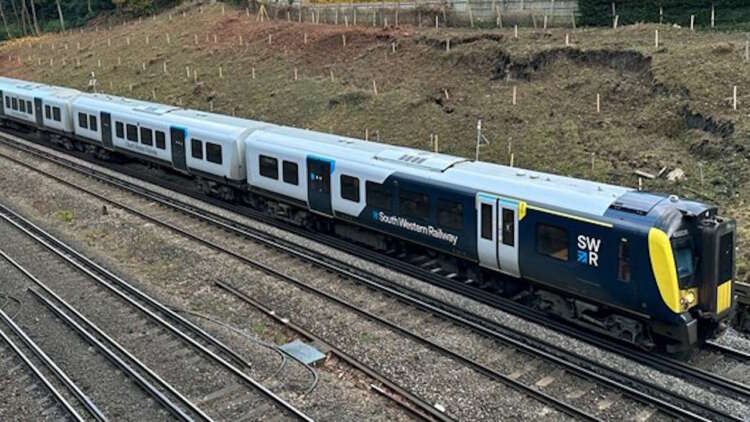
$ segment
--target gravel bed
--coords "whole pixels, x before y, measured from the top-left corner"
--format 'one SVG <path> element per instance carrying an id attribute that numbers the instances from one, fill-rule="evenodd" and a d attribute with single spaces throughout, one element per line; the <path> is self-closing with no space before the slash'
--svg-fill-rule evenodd
<path id="1" fill-rule="evenodd" d="M 264 230 L 315 250 L 319 250 L 348 262 L 355 266 L 378 274 L 475 313 L 494 320 L 503 325 L 520 330 L 532 336 L 550 341 L 587 357 L 595 359 L 613 368 L 653 382 L 679 394 L 697 399 L 742 417 L 750 411 L 747 405 L 725 396 L 716 394 L 698 387 L 676 377 L 670 376 L 645 366 L 636 363 L 618 355 L 606 352 L 582 342 L 492 308 L 469 299 L 419 281 L 366 261 L 354 257 L 308 240 L 202 203 L 158 188 L 154 189 L 193 203 L 199 204 L 203 207 L 238 220 L 244 223 Z M 267 287 L 264 292 L 269 293 Z M 280 294 L 272 291 L 271 294 Z M 49 219 L 49 215 L 43 216 Z"/>
<path id="2" fill-rule="evenodd" d="M 23 300 L 23 305 L 18 312 L 11 316 L 16 322 L 59 367 L 79 386 L 109 419 L 116 420 L 172 420 L 171 415 L 103 355 L 55 316 L 52 312 L 30 295 L 21 292 L 29 284 L 17 270 L 4 260 L 0 260 L 0 273 L 4 274 L 4 288 L 13 291 L 13 295 Z M 6 224 L 0 224 L 0 239 L 14 239 L 7 232 L 8 228 Z"/>
<path id="3" fill-rule="evenodd" d="M 169 232 L 162 232 L 154 236 L 154 227 L 117 210 L 110 209 L 106 215 L 102 215 L 102 204 L 73 190 L 52 184 L 47 179 L 0 160 L 0 201 L 12 205 L 53 232 L 66 238 L 77 247 L 118 273 L 125 275 L 145 291 L 172 306 L 204 313 L 225 323 L 230 323 L 246 333 L 277 344 L 296 338 L 293 333 L 249 307 L 240 303 L 212 287 L 219 274 L 227 277 L 234 274 L 233 268 L 216 261 L 216 254 L 198 250 L 195 245 Z M 340 363 L 328 360 L 316 368 L 321 381 L 311 394 L 281 391 L 281 395 L 287 398 L 300 409 L 318 420 L 365 420 L 400 421 L 413 419 L 410 414 L 383 397 L 369 390 L 370 379 Z M 290 381 L 294 374 L 284 374 L 284 386 L 291 384 L 307 387 L 311 376 L 307 371 L 299 370 L 303 378 L 295 383 Z M 230 347 L 239 347 L 248 341 L 244 339 L 226 340 Z M 60 210 L 70 210 L 74 216 L 70 221 L 60 217 Z M 17 183 L 16 175 L 20 172 L 26 173 L 22 184 Z M 41 185 L 50 185 L 40 193 L 35 190 Z M 244 356 L 253 363 L 255 356 Z"/>

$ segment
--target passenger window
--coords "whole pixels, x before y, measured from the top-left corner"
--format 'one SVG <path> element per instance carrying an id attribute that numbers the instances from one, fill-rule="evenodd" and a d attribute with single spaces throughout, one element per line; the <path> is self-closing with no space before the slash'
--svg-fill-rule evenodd
<path id="1" fill-rule="evenodd" d="M 463 204 L 448 200 L 438 199 L 436 205 L 438 225 L 447 228 L 455 230 L 463 230 L 463 218 L 464 214 L 463 209 Z"/>
<path id="2" fill-rule="evenodd" d="M 259 158 L 259 171 L 261 176 L 277 180 L 278 178 L 278 161 L 276 158 L 260 155 Z"/>
<path id="3" fill-rule="evenodd" d="M 410 191 L 401 188 L 399 195 L 399 209 L 401 214 L 407 217 L 417 219 L 424 220 L 428 220 L 430 211 L 429 204 L 429 198 L 427 194 Z"/>
<path id="4" fill-rule="evenodd" d="M 392 211 L 392 193 L 390 189 L 384 185 L 368 181 L 366 183 L 366 204 L 371 207 L 377 208 L 383 211 Z"/>
<path id="5" fill-rule="evenodd" d="M 166 149 L 165 134 L 164 132 L 160 131 L 156 131 L 156 137 L 155 135 L 156 141 L 156 147 L 163 150 Z"/>
<path id="6" fill-rule="evenodd" d="M 23 100 L 21 100 L 20 103 L 20 112 L 26 113 L 26 102 Z"/>
<path id="7" fill-rule="evenodd" d="M 346 175 L 340 175 L 341 193 L 341 198 L 358 203 L 360 202 L 359 180 L 358 178 Z"/>
<path id="8" fill-rule="evenodd" d="M 213 163 L 221 165 L 223 161 L 222 152 L 222 147 L 216 143 L 206 142 L 206 160 Z"/>
<path id="9" fill-rule="evenodd" d="M 84 129 L 88 129 L 88 122 L 87 115 L 84 113 L 79 113 L 78 115 L 79 127 L 83 128 Z"/>
<path id="10" fill-rule="evenodd" d="M 115 125 L 115 133 L 117 138 L 124 139 L 124 126 L 122 122 L 116 122 Z"/>
<path id="11" fill-rule="evenodd" d="M 29 101 L 26 102 L 27 106 L 27 110 L 28 114 L 32 114 L 33 112 L 32 103 Z"/>
<path id="12" fill-rule="evenodd" d="M 618 246 L 618 280 L 620 281 L 627 282 L 631 281 L 630 254 L 629 249 L 630 249 L 628 241 L 626 238 L 622 238 Z"/>
<path id="13" fill-rule="evenodd" d="M 46 120 L 50 120 L 52 119 L 52 115 L 51 108 L 49 105 L 45 105 L 45 118 Z"/>
<path id="14" fill-rule="evenodd" d="M 151 129 L 143 127 L 141 127 L 140 130 L 140 141 L 143 145 L 152 146 L 153 146 L 153 133 Z"/>
<path id="15" fill-rule="evenodd" d="M 515 211 L 511 209 L 502 208 L 502 244 L 513 247 L 515 242 Z"/>
<path id="16" fill-rule="evenodd" d="M 7 108 L 11 108 L 10 102 L 10 98 L 9 97 L 5 97 L 5 107 Z"/>
<path id="17" fill-rule="evenodd" d="M 493 208 L 491 204 L 481 203 L 481 236 L 483 239 L 492 240 L 493 238 L 493 222 L 494 218 L 493 213 Z"/>
<path id="18" fill-rule="evenodd" d="M 569 253 L 568 234 L 566 230 L 557 227 L 539 224 L 536 231 L 536 249 L 538 253 L 563 261 L 568 261 Z"/>
<path id="19" fill-rule="evenodd" d="M 133 142 L 138 142 L 138 131 L 136 126 L 131 124 L 127 124 L 126 127 L 127 140 Z"/>
<path id="20" fill-rule="evenodd" d="M 192 139 L 191 142 L 191 156 L 194 158 L 199 159 L 203 159 L 203 143 L 201 140 L 197 139 Z"/>
<path id="21" fill-rule="evenodd" d="M 299 181 L 298 170 L 298 166 L 296 162 L 283 161 L 282 166 L 283 174 L 282 174 L 284 182 L 294 185 L 298 185 Z"/>
<path id="22" fill-rule="evenodd" d="M 12 98 L 12 107 L 10 107 L 14 110 L 18 110 L 17 98 Z"/>
<path id="23" fill-rule="evenodd" d="M 92 115 L 89 115 L 89 129 L 92 131 L 98 131 L 97 119 L 96 116 Z"/>
<path id="24" fill-rule="evenodd" d="M 58 107 L 53 107 L 53 120 L 60 122 L 61 122 L 61 109 Z"/>

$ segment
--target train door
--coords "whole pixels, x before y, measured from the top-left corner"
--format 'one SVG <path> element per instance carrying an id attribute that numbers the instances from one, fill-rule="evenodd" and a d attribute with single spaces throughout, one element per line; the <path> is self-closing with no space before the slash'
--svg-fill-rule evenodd
<path id="1" fill-rule="evenodd" d="M 307 182 L 308 188 L 308 199 L 311 210 L 328 215 L 332 215 L 331 189 L 331 176 L 333 161 L 319 158 L 307 157 L 307 172 L 308 178 Z"/>
<path id="2" fill-rule="evenodd" d="M 36 122 L 39 127 L 43 126 L 43 114 L 42 99 L 40 98 L 34 98 L 34 110 L 35 114 Z"/>
<path id="3" fill-rule="evenodd" d="M 109 149 L 113 148 L 112 138 L 112 134 L 111 117 L 110 113 L 101 112 L 100 119 L 101 123 L 102 137 L 102 142 L 105 147 Z"/>
<path id="4" fill-rule="evenodd" d="M 477 235 L 478 243 L 477 248 L 480 265 L 488 268 L 495 269 L 499 269 L 499 263 L 497 243 L 497 219 L 498 198 L 494 196 L 479 193 L 477 197 L 477 208 L 478 216 Z"/>
<path id="5" fill-rule="evenodd" d="M 520 212 L 524 211 L 525 204 L 510 200 L 504 199 L 499 199 L 498 204 L 498 214 L 499 236 L 497 245 L 499 266 L 500 270 L 505 273 L 516 277 L 520 276 L 518 260 L 518 225 Z"/>
<path id="6" fill-rule="evenodd" d="M 173 165 L 177 170 L 187 171 L 186 160 L 186 149 L 185 145 L 186 139 L 186 130 L 183 128 L 171 127 L 170 130 L 171 145 Z"/>

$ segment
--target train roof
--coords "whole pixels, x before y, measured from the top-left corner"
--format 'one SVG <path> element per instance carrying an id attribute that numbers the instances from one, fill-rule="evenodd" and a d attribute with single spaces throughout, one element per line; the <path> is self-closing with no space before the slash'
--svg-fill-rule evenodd
<path id="1" fill-rule="evenodd" d="M 519 199 L 542 206 L 602 216 L 615 201 L 633 189 L 596 182 L 505 166 L 481 161 L 477 162 L 460 157 L 409 148 L 366 141 L 359 139 L 287 127 L 277 127 L 258 132 L 259 140 L 293 148 L 303 148 L 310 153 L 335 159 L 354 161 L 428 178 L 449 184 L 455 184 L 485 192 Z"/>

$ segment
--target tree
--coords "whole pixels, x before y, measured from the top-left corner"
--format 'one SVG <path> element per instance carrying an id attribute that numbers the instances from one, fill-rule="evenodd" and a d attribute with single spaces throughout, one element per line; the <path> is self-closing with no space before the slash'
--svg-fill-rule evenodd
<path id="1" fill-rule="evenodd" d="M 1 0 L 0 3 L 0 16 L 2 19 L 5 30 L 7 34 L 8 39 L 12 38 L 7 22 Z"/>
<path id="2" fill-rule="evenodd" d="M 34 2 L 34 0 L 29 0 L 30 2 L 30 7 L 32 12 L 33 20 L 33 24 L 35 31 L 37 35 L 40 35 L 40 32 L 36 14 L 36 8 Z"/>
<path id="3" fill-rule="evenodd" d="M 62 31 L 65 31 L 65 23 L 61 6 L 60 1 L 61 0 L 56 0 L 57 9 Z"/>

